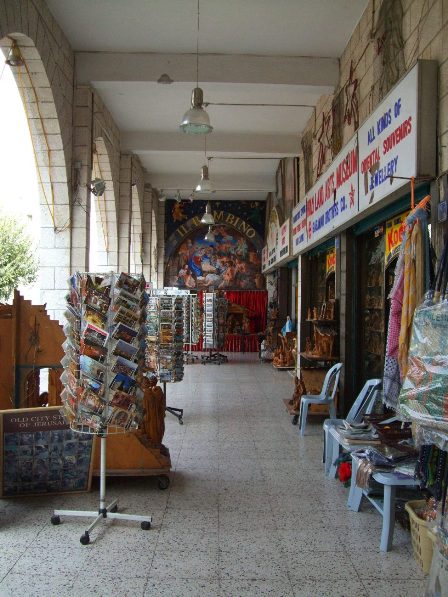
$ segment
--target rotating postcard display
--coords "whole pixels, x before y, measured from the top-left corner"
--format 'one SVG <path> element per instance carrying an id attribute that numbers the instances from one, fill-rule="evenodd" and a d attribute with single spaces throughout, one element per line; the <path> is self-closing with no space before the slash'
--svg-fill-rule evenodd
<path id="1" fill-rule="evenodd" d="M 215 293 L 204 293 L 204 307 L 203 330 L 203 350 L 223 349 L 225 341 L 225 332 L 227 309 L 227 300 L 219 296 Z"/>
<path id="2" fill-rule="evenodd" d="M 145 285 L 144 277 L 134 277 L 124 273 L 116 274 L 77 273 L 70 278 L 70 286 L 65 315 L 67 320 L 64 330 L 67 338 L 63 346 L 66 353 L 62 361 L 64 369 L 61 379 L 65 387 L 62 393 L 62 413 L 72 429 L 77 432 L 97 435 L 100 439 L 101 456 L 100 463 L 100 502 L 98 511 L 55 510 L 51 520 L 52 524 L 59 525 L 61 515 L 94 518 L 93 522 L 79 539 L 84 546 L 90 542 L 90 531 L 106 518 L 139 521 L 143 530 L 150 529 L 152 517 L 118 513 L 118 499 L 106 506 L 106 438 L 109 433 L 122 433 L 138 427 L 143 417 L 143 395 L 137 380 L 142 372 L 141 365 L 144 361 L 139 344 L 142 334 L 142 325 L 145 315 L 143 290 Z"/>
<path id="3" fill-rule="evenodd" d="M 184 295 L 179 293 L 175 295 L 167 294 L 163 291 L 153 290 L 148 298 L 147 306 L 146 337 L 146 352 L 145 356 L 147 368 L 156 374 L 161 382 L 178 382 L 182 380 L 184 375 L 184 360 L 183 355 L 184 333 Z"/>
<path id="4" fill-rule="evenodd" d="M 137 428 L 143 416 L 141 394 L 136 379 L 139 373 L 139 343 L 145 311 L 143 307 L 143 280 L 128 275 L 76 273 L 71 279 L 66 315 L 67 323 L 64 328 L 67 338 L 63 346 L 66 353 L 62 361 L 64 369 L 61 379 L 65 387 L 62 393 L 63 413 L 72 428 L 80 431 L 96 433 L 106 430 L 123 431 Z"/>

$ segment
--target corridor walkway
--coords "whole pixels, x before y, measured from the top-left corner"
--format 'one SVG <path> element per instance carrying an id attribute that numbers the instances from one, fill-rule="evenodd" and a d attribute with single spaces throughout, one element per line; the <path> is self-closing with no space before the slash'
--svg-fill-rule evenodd
<path id="1" fill-rule="evenodd" d="M 79 542 L 83 521 L 66 519 L 58 528 L 49 523 L 52 507 L 97 508 L 97 494 L 0 501 L 0 596 L 88 595 L 121 596 L 188 597 L 331 596 L 421 596 L 425 584 L 412 556 L 409 533 L 396 528 L 393 551 L 385 555 L 379 552 L 381 517 L 366 506 L 360 514 L 346 511 L 347 490 L 337 481 L 324 479 L 321 461 L 322 439 L 319 425 L 311 423 L 308 435 L 300 439 L 283 406 L 282 399 L 291 396 L 293 383 L 287 372 L 276 372 L 269 364 L 259 364 L 254 355 L 230 355 L 228 365 L 188 365 L 183 383 L 168 386 L 168 404 L 185 408 L 185 424 L 181 427 L 174 418 L 168 415 L 165 442 L 170 449 L 173 463 L 172 483 L 168 491 L 159 491 L 153 479 L 117 479 L 108 481 L 109 497 L 120 497 L 121 507 L 133 513 L 152 513 L 154 522 L 151 531 L 143 531 L 134 524 L 108 522 L 102 530 L 92 532 L 93 544 L 83 547 Z"/>

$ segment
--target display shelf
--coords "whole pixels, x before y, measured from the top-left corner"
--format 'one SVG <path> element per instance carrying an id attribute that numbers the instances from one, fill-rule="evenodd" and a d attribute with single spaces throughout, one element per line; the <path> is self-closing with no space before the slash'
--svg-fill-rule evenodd
<path id="1" fill-rule="evenodd" d="M 332 325 L 337 323 L 337 321 L 333 319 L 307 319 L 306 322 L 310 323 L 321 324 L 325 324 Z"/>
<path id="2" fill-rule="evenodd" d="M 182 380 L 184 375 L 184 360 L 183 356 L 184 334 L 184 295 L 179 293 L 172 294 L 164 290 L 151 290 L 147 305 L 147 326 L 145 359 L 147 369 L 156 374 L 161 382 L 177 382 Z"/>
<path id="3" fill-rule="evenodd" d="M 327 356 L 315 355 L 311 353 L 303 352 L 302 351 L 299 355 L 306 359 L 312 361 L 321 361 L 336 362 L 340 359 L 339 358 L 334 356 Z"/>

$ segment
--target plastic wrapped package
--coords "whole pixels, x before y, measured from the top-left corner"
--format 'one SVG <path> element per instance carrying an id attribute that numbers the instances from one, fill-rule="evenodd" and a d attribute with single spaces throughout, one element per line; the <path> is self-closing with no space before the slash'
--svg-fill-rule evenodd
<path id="1" fill-rule="evenodd" d="M 448 301 L 433 302 L 432 295 L 428 295 L 423 303 L 415 312 L 409 353 L 408 370 L 401 389 L 399 397 L 398 412 L 404 420 L 413 420 L 418 426 L 420 435 L 425 436 L 427 441 L 434 443 L 443 449 L 445 443 L 448 439 Z"/>

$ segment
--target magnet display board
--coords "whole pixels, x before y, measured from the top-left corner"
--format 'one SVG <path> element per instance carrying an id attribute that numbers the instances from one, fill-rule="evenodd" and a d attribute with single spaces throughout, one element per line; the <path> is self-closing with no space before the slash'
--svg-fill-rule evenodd
<path id="1" fill-rule="evenodd" d="M 20 409 L 0 411 L 0 463 L 1 467 L 0 484 L 0 497 L 4 498 L 28 495 L 53 494 L 90 491 L 93 460 L 93 435 L 73 432 L 60 413 L 60 407 L 48 407 L 46 408 Z"/>

